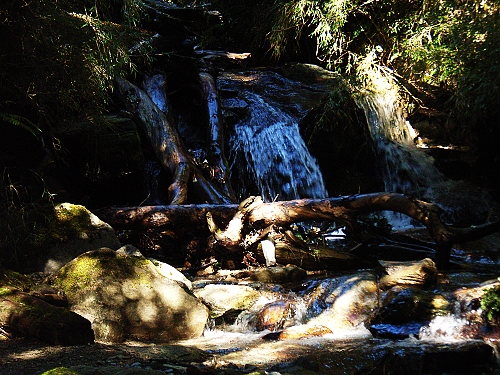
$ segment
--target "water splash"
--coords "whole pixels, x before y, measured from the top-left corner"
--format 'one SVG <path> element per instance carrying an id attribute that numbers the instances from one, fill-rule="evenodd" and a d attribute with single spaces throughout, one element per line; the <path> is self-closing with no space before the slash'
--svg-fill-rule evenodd
<path id="1" fill-rule="evenodd" d="M 311 156 L 307 147 L 300 134 L 299 127 L 296 119 L 284 111 L 269 103 L 261 96 L 255 93 L 247 92 L 244 97 L 248 105 L 249 115 L 243 120 L 236 124 L 230 142 L 232 160 L 246 160 L 246 171 L 240 171 L 234 161 L 231 170 L 240 175 L 244 173 L 254 182 L 265 201 L 297 199 L 302 198 L 325 198 L 328 194 L 324 184 L 322 175 L 315 159 Z"/>
<path id="2" fill-rule="evenodd" d="M 466 319 L 453 315 L 447 315 L 443 316 L 436 316 L 428 325 L 421 328 L 419 334 L 419 340 L 436 340 L 440 341 L 447 340 L 445 341 L 462 340 L 467 339 L 464 334 L 467 328 L 471 324 Z"/>

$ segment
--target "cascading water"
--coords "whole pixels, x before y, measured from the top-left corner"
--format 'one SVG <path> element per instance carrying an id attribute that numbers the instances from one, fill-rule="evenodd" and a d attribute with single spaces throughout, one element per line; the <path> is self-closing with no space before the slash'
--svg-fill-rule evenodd
<path id="1" fill-rule="evenodd" d="M 445 179 L 433 164 L 433 159 L 416 147 L 414 140 L 418 134 L 404 117 L 402 105 L 397 85 L 387 72 L 375 69 L 370 74 L 370 88 L 364 89 L 356 102 L 364 111 L 377 154 L 379 167 L 384 183 L 385 191 L 397 193 L 410 194 L 420 198 L 429 197 L 428 190 L 442 184 Z M 386 216 L 394 227 L 406 227 L 410 225 L 410 219 L 398 214 L 386 213 Z"/>
<path id="2" fill-rule="evenodd" d="M 417 136 L 416 132 L 404 117 L 400 98 L 396 84 L 391 77 L 378 70 L 373 73 L 372 81 L 373 89 L 365 91 L 357 101 L 358 105 L 364 110 L 372 137 L 375 143 L 377 152 L 379 156 L 379 165 L 384 178 L 385 190 L 391 192 L 414 194 L 420 197 L 427 188 L 443 182 L 443 176 L 434 165 L 432 159 L 415 146 L 414 140 Z"/>
<path id="3" fill-rule="evenodd" d="M 234 132 L 230 142 L 234 161 L 238 159 L 235 155 L 242 154 L 247 162 L 246 171 L 253 179 L 264 200 L 271 201 L 276 199 L 283 200 L 295 199 L 307 197 L 312 198 L 320 198 L 328 196 L 326 190 L 321 173 L 315 159 L 311 156 L 300 134 L 297 121 L 290 115 L 266 102 L 261 96 L 253 93 L 247 93 L 245 98 L 248 103 L 251 116 L 235 125 Z"/>
<path id="4" fill-rule="evenodd" d="M 275 72 L 267 71 L 245 73 L 227 73 L 218 79 L 218 85 L 223 97 L 222 104 L 226 110 L 237 114 L 230 140 L 230 154 L 232 178 L 242 199 L 249 195 L 260 194 L 265 201 L 284 200 L 303 198 L 322 198 L 328 195 L 318 164 L 311 155 L 300 133 L 298 123 L 301 117 L 306 114 L 308 109 L 312 108 L 324 94 L 323 90 L 309 87 L 302 83 L 290 80 Z M 224 100 L 224 92 L 233 94 Z"/>

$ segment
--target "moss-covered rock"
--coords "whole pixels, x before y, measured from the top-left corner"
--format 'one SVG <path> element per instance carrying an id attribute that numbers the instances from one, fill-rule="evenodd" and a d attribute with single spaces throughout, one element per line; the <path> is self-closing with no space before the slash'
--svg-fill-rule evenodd
<path id="1" fill-rule="evenodd" d="M 205 302 L 210 308 L 212 317 L 218 317 L 229 311 L 238 311 L 245 310 L 251 307 L 256 301 L 260 297 L 260 293 L 249 286 L 241 285 L 210 284 L 194 292 L 195 294 Z"/>
<path id="2" fill-rule="evenodd" d="M 208 317 L 208 310 L 206 306 L 175 281 L 171 280 L 160 273 L 152 262 L 141 256 L 132 256 L 106 248 L 102 248 L 81 255 L 60 269 L 55 280 L 56 284 L 64 290 L 67 296 L 71 309 L 90 320 L 95 331 L 97 340 L 109 342 L 119 342 L 128 337 L 159 342 L 164 342 L 170 340 L 196 337 L 201 335 Z"/>
<path id="3" fill-rule="evenodd" d="M 80 374 L 65 367 L 59 367 L 44 372 L 40 375 L 80 375 Z"/>
<path id="4" fill-rule="evenodd" d="M 83 206 L 69 203 L 62 203 L 55 206 L 54 211 L 54 217 L 49 229 L 41 235 L 45 237 L 43 242 L 49 243 L 53 243 L 52 247 L 41 258 L 39 270 L 46 272 L 55 272 L 65 264 L 79 255 L 91 250 L 95 250 L 104 247 L 118 249 L 121 245 L 112 227 L 108 224 L 102 221 Z"/>

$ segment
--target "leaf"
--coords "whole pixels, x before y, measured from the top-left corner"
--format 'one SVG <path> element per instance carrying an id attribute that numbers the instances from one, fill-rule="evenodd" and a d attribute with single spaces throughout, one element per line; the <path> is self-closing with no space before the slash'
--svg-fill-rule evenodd
<path id="1" fill-rule="evenodd" d="M 0 119 L 6 122 L 24 129 L 28 131 L 36 137 L 42 132 L 40 128 L 36 126 L 33 122 L 26 118 L 22 116 L 15 114 L 10 113 L 0 112 Z"/>

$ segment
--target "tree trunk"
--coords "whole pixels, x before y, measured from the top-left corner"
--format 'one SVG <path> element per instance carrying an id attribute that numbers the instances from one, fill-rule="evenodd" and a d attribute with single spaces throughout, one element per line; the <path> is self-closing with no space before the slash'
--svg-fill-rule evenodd
<path id="1" fill-rule="evenodd" d="M 202 174 L 190 159 L 186 151 L 169 114 L 169 107 L 164 90 L 166 84 L 161 76 L 155 75 L 146 80 L 145 84 L 150 92 L 158 90 L 153 96 L 153 100 L 143 91 L 128 81 L 122 78 L 116 78 L 120 99 L 125 103 L 127 110 L 131 112 L 141 124 L 151 144 L 163 166 L 172 175 L 172 182 L 168 189 L 169 203 L 175 205 L 188 203 L 188 187 L 191 182 L 198 196 L 197 201 L 222 204 L 232 202 L 231 198 L 226 196 L 205 179 Z M 165 109 L 165 113 L 160 108 Z"/>
<path id="2" fill-rule="evenodd" d="M 208 119 L 207 122 L 208 126 L 207 143 L 208 162 L 211 169 L 211 177 L 219 186 L 222 192 L 236 203 L 236 198 L 232 189 L 229 176 L 227 161 L 225 157 L 224 146 L 224 129 L 222 117 L 220 101 L 213 77 L 209 73 L 201 72 L 199 75 L 204 101 L 206 103 Z"/>
<path id="3" fill-rule="evenodd" d="M 175 230 L 184 228 L 189 221 L 189 229 L 204 227 L 206 219 L 211 233 L 219 244 L 230 251 L 240 252 L 264 238 L 274 229 L 285 228 L 294 222 L 311 221 L 325 221 L 342 223 L 354 237 L 358 233 L 357 218 L 361 215 L 379 211 L 392 211 L 402 213 L 423 224 L 428 230 L 436 245 L 435 262 L 440 266 L 448 265 L 452 244 L 472 241 L 496 232 L 500 230 L 500 222 L 492 223 L 469 228 L 456 228 L 445 225 L 440 219 L 441 209 L 434 204 L 418 200 L 405 195 L 389 193 L 375 193 L 371 194 L 335 198 L 315 199 L 304 199 L 264 203 L 260 197 L 250 197 L 238 206 L 230 205 L 218 206 L 214 205 L 168 206 L 129 208 L 118 208 L 96 212 L 99 217 L 113 226 L 123 228 L 137 227 L 162 229 L 166 227 Z M 225 225 L 225 230 L 219 229 L 216 221 Z M 231 212 L 234 216 L 229 220 Z"/>

